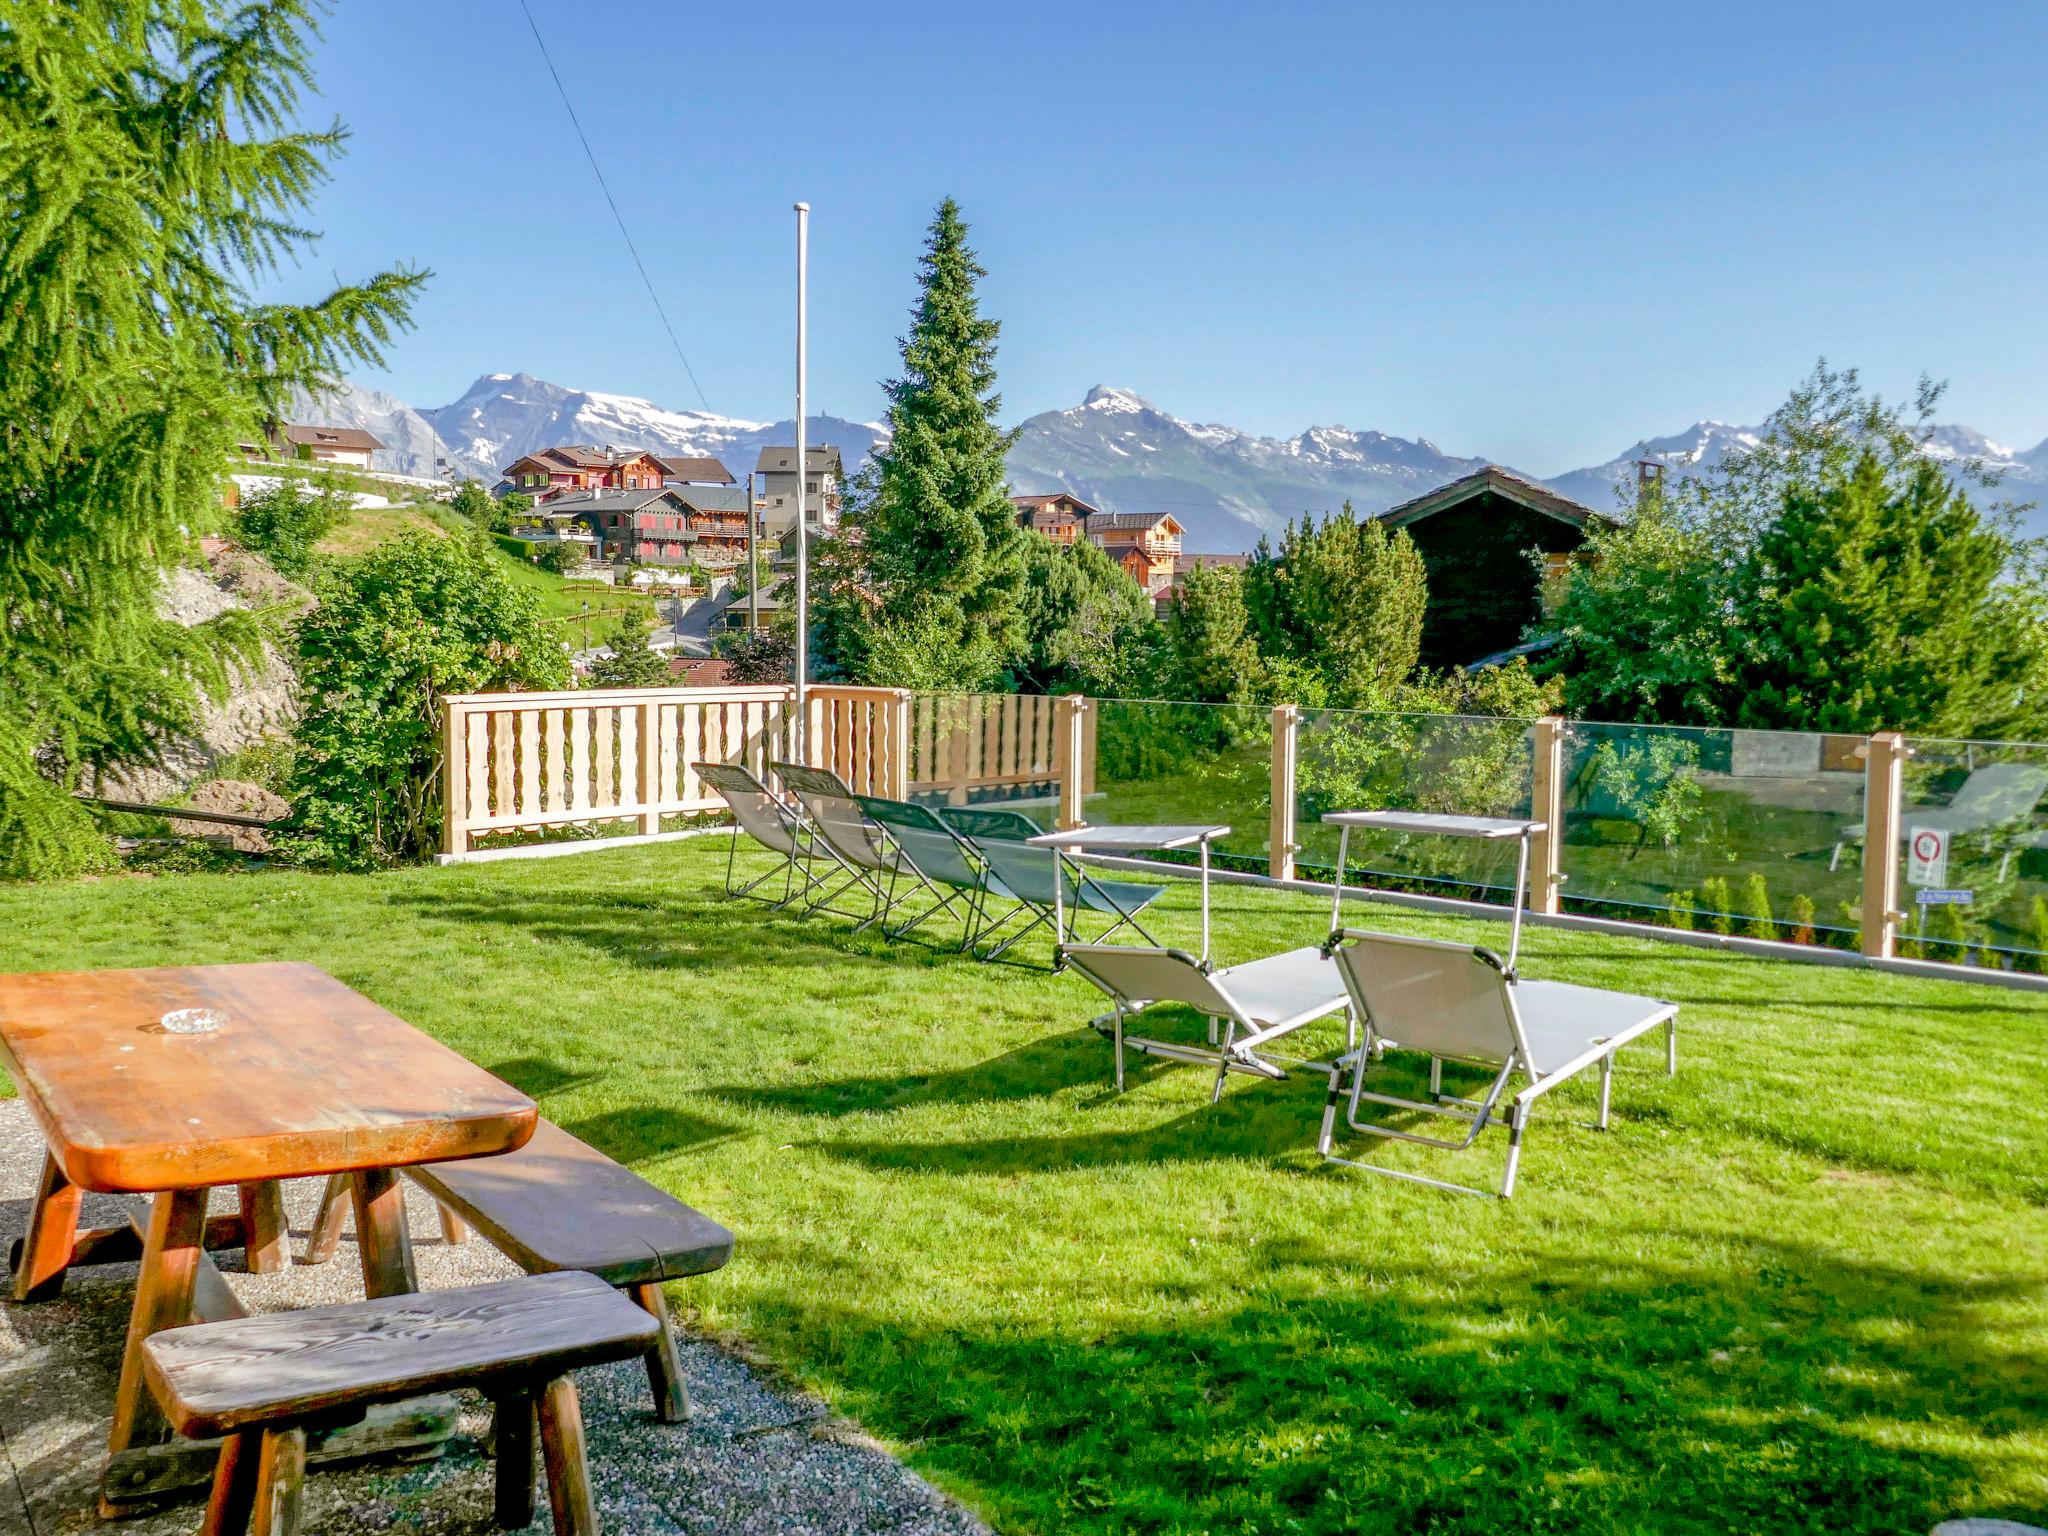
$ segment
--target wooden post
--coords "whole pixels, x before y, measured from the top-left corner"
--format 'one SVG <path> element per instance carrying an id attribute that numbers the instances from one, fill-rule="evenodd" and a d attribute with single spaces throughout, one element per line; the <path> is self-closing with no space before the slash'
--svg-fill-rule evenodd
<path id="1" fill-rule="evenodd" d="M 881 780 L 878 793 L 887 798 L 907 799 L 911 777 L 910 761 L 911 695 L 907 689 L 895 689 L 885 708 L 883 738 L 884 748 Z"/>
<path id="2" fill-rule="evenodd" d="M 444 762 L 443 784 L 444 806 L 443 852 L 451 856 L 468 851 L 469 839 L 465 824 L 469 813 L 464 799 L 468 781 L 466 757 L 467 733 L 464 706 L 444 700 L 442 721 Z"/>
<path id="3" fill-rule="evenodd" d="M 1898 853 L 1901 829 L 1902 763 L 1908 754 L 1903 736 L 1896 732 L 1879 732 L 1870 737 L 1866 749 L 1866 775 L 1861 952 L 1868 957 L 1889 958 L 1895 954 L 1900 917 L 1898 910 Z"/>
<path id="4" fill-rule="evenodd" d="M 1295 854 L 1297 850 L 1296 785 L 1299 709 L 1292 704 L 1281 704 L 1272 709 L 1271 784 L 1271 803 L 1269 817 L 1269 873 L 1273 879 L 1293 879 L 1295 872 Z"/>
<path id="5" fill-rule="evenodd" d="M 661 785 L 661 713 L 660 694 L 650 690 L 639 707 L 640 716 L 637 735 L 639 791 L 640 797 L 639 829 L 642 836 L 660 833 L 661 815 L 659 809 Z"/>
<path id="6" fill-rule="evenodd" d="M 1083 755 L 1087 742 L 1088 699 L 1083 695 L 1067 695 L 1059 701 L 1055 720 L 1056 760 L 1058 765 L 1059 795 L 1058 827 L 1062 830 L 1070 830 L 1083 825 L 1085 820 Z"/>
<path id="7" fill-rule="evenodd" d="M 1543 717 L 1534 722 L 1532 733 L 1533 770 L 1530 818 L 1544 823 L 1544 830 L 1532 838 L 1529 877 L 1529 910 L 1542 913 L 1559 913 L 1561 906 L 1561 856 L 1564 833 L 1564 743 L 1567 723 L 1558 717 Z"/>

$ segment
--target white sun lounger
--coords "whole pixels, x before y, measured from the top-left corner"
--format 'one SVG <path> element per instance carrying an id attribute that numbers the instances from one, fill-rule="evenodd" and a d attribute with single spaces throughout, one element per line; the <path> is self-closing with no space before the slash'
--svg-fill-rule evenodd
<path id="1" fill-rule="evenodd" d="M 1345 1076 L 1349 1074 L 1347 1125 L 1357 1132 L 1455 1151 L 1469 1148 L 1488 1124 L 1503 1117 L 1509 1132 L 1507 1162 L 1498 1196 L 1511 1197 L 1529 1112 L 1536 1099 L 1590 1065 L 1600 1067 L 1598 1128 L 1607 1129 L 1613 1060 L 1620 1047 L 1662 1025 L 1665 1031 L 1667 1074 L 1676 1070 L 1676 1003 L 1560 982 L 1520 980 L 1496 954 L 1486 948 L 1437 940 L 1346 929 L 1334 957 L 1365 1030 L 1362 1041 L 1333 1063 L 1317 1151 L 1331 1161 L 1446 1190 L 1487 1195 L 1496 1192 L 1339 1157 L 1332 1151 L 1337 1110 Z M 1432 1058 L 1429 1102 L 1365 1090 L 1363 1078 L 1383 1048 L 1423 1051 Z M 1465 1120 L 1468 1128 L 1461 1139 L 1430 1137 L 1358 1119 L 1362 1102 Z M 1446 1058 L 1499 1069 L 1483 1099 L 1471 1100 L 1442 1094 L 1440 1068 Z M 1501 1098 L 1517 1074 L 1527 1081 L 1500 1112 Z"/>
<path id="2" fill-rule="evenodd" d="M 1285 1078 L 1285 1071 L 1258 1053 L 1260 1047 L 1305 1025 L 1349 1007 L 1349 997 L 1332 961 L 1314 945 L 1219 970 L 1205 971 L 1197 957 L 1175 948 L 1070 943 L 1059 950 L 1065 961 L 1112 998 L 1112 1012 L 1090 1022 L 1112 1040 L 1115 1050 L 1115 1083 L 1119 1092 L 1125 1085 L 1125 1047 L 1153 1056 L 1216 1067 L 1212 1102 L 1220 1098 L 1228 1074 L 1233 1071 L 1273 1079 Z M 1126 1034 L 1126 1018 L 1160 1003 L 1182 1003 L 1208 1016 L 1209 1048 Z"/>

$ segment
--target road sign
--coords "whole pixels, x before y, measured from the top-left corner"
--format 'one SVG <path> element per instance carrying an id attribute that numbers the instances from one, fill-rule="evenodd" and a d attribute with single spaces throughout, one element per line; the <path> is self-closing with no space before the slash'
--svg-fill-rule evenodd
<path id="1" fill-rule="evenodd" d="M 1975 891 L 1968 889 L 1945 889 L 1927 888 L 1916 891 L 1915 900 L 1920 906 L 1972 904 Z"/>
<path id="2" fill-rule="evenodd" d="M 1928 887 L 1945 887 L 1950 834 L 1946 829 L 1928 825 L 1909 825 L 1906 830 L 1907 856 L 1907 880 L 1910 885 Z"/>

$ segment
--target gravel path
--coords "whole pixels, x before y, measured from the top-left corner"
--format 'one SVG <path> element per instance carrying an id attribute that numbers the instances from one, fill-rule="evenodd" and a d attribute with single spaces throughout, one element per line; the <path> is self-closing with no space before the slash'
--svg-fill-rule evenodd
<path id="1" fill-rule="evenodd" d="M 662 1426 L 652 1417 L 645 1374 L 638 1362 L 580 1373 L 593 1482 L 607 1536 L 717 1536 L 771 1532 L 810 1536 L 972 1536 L 988 1528 L 844 1425 L 830 1421 L 822 1403 L 779 1389 L 723 1350 L 685 1336 L 681 1354 L 697 1417 L 683 1426 Z M 135 1268 L 122 1264 L 73 1273 L 61 1298 L 37 1306 L 0 1306 L 0 1533 L 51 1536 L 104 1529 L 128 1536 L 189 1536 L 199 1520 L 196 1501 L 104 1528 L 92 1512 Z M 488 1417 L 481 1400 L 465 1393 L 459 1431 L 443 1456 L 427 1463 L 316 1470 L 308 1482 L 304 1528 L 330 1536 L 375 1532 L 491 1532 L 491 1465 L 481 1450 Z M 361 1295 L 352 1237 L 329 1265 L 260 1277 L 237 1272 L 238 1254 L 218 1256 L 234 1290 L 253 1311 L 313 1305 Z M 40 1136 L 19 1100 L 0 1101 L 0 1254 L 22 1234 L 43 1150 Z M 421 1285 L 434 1290 L 501 1277 L 514 1269 L 479 1238 L 452 1249 L 441 1242 L 430 1204 L 408 1185 Z M 319 1193 L 318 1180 L 286 1188 L 296 1246 L 303 1238 Z M 118 1219 L 122 1201 L 88 1195 L 87 1224 Z M 536 1522 L 546 1528 L 545 1495 Z"/>

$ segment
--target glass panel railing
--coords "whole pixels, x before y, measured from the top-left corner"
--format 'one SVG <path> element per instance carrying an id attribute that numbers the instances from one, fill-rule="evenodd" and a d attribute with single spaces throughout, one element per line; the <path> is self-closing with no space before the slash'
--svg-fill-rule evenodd
<path id="1" fill-rule="evenodd" d="M 1859 921 L 1861 878 L 1854 849 L 1863 816 L 1863 737 L 1579 722 L 1568 727 L 1563 764 L 1564 839 L 1561 852 L 1564 899 L 1572 910 L 1768 939 L 1852 945 Z"/>
<path id="2" fill-rule="evenodd" d="M 1899 896 L 1905 914 L 1898 945 L 1900 955 L 1946 962 L 2040 971 L 2048 968 L 2048 745 L 1914 739 L 1902 775 Z"/>
<path id="3" fill-rule="evenodd" d="M 1298 728 L 1296 761 L 1297 871 L 1303 878 L 1330 879 L 1338 850 L 1339 834 L 1319 818 L 1340 810 L 1389 809 L 1522 818 L 1530 814 L 1532 721 L 1492 717 L 1397 714 L 1324 709 L 1303 711 Z M 1358 832 L 1349 840 L 1346 879 L 1351 883 L 1408 885 L 1446 895 L 1505 900 L 1514 887 L 1516 843 Z"/>
<path id="4" fill-rule="evenodd" d="M 1212 845 L 1216 867 L 1266 872 L 1271 798 L 1271 713 L 1261 707 L 1151 701 L 1097 700 L 1090 707 L 1082 751 L 1082 812 L 1088 824 L 1208 824 L 1230 826 L 1231 832 Z M 1194 862 L 1194 854 L 1158 854 L 1166 862 Z"/>

